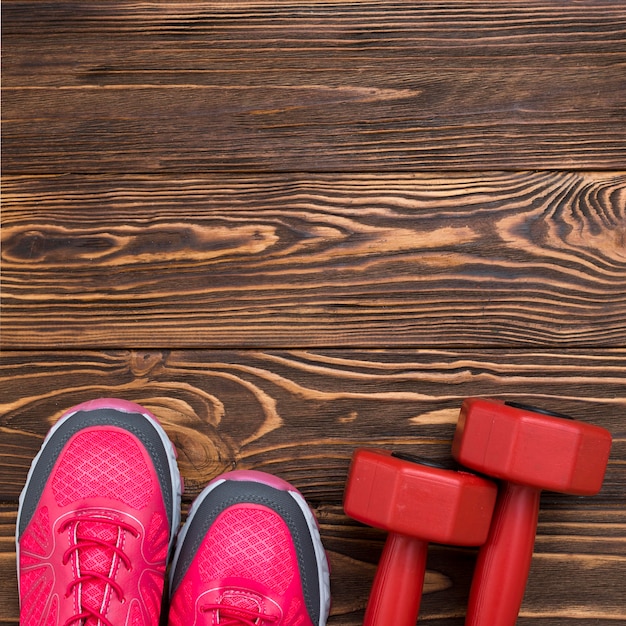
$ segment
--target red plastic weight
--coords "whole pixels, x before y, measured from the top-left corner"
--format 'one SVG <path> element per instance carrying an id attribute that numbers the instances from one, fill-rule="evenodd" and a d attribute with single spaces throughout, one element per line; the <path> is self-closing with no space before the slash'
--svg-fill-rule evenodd
<path id="1" fill-rule="evenodd" d="M 452 453 L 459 464 L 504 481 L 501 485 L 488 539 L 480 549 L 472 584 L 465 626 L 514 626 L 523 600 L 532 557 L 538 518 L 540 493 L 542 489 L 577 495 L 591 495 L 599 492 L 603 481 L 611 446 L 611 434 L 603 428 L 521 405 L 471 397 L 463 403 L 453 442 Z"/>
<path id="2" fill-rule="evenodd" d="M 486 539 L 497 495 L 497 487 L 494 482 L 464 471 L 459 472 L 393 456 L 390 451 L 360 448 L 354 452 L 344 498 L 344 509 L 347 514 L 357 520 L 389 532 L 377 571 L 365 614 L 364 626 L 414 626 L 418 616 L 425 571 L 428 542 L 466 546 L 481 545 Z"/>

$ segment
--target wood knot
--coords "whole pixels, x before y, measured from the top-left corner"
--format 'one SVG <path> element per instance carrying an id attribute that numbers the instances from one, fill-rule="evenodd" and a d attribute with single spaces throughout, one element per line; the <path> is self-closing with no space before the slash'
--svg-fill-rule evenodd
<path id="1" fill-rule="evenodd" d="M 150 351 L 151 352 L 137 351 L 131 351 L 129 358 L 129 369 L 134 376 L 140 378 L 146 378 L 157 369 L 160 369 L 165 364 L 167 357 L 167 353 Z"/>

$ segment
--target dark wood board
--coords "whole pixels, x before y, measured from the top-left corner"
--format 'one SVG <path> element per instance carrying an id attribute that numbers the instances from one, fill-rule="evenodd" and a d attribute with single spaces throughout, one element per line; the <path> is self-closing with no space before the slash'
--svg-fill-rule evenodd
<path id="1" fill-rule="evenodd" d="M 607 427 L 615 438 L 604 487 L 599 496 L 584 498 L 544 493 L 542 510 L 531 576 L 519 624 L 563 626 L 573 619 L 603 624 L 625 618 L 626 592 L 621 582 L 626 572 L 626 433 L 623 417 L 626 393 L 626 351 L 574 351 L 558 354 L 493 351 L 325 351 L 234 352 L 212 351 L 134 352 L 12 352 L 3 354 L 0 387 L 4 403 L 0 425 L 3 434 L 0 462 L 0 501 L 4 501 L 1 558 L 11 573 L 0 590 L 4 618 L 16 618 L 12 533 L 17 499 L 30 463 L 51 423 L 71 405 L 103 394 L 137 401 L 154 411 L 177 446 L 181 471 L 186 482 L 184 509 L 209 479 L 232 467 L 267 470 L 295 483 L 316 510 L 333 569 L 333 612 L 329 624 L 359 625 L 385 534 L 352 521 L 343 514 L 341 500 L 350 456 L 357 446 L 366 445 L 398 449 L 445 461 L 462 397 L 476 394 L 520 400 L 567 412 L 578 418 Z M 433 545 L 430 550 L 422 616 L 423 623 L 451 626 L 461 625 L 476 551 Z"/>
<path id="2" fill-rule="evenodd" d="M 3 166 L 5 173 L 232 172 L 476 170 L 497 169 L 622 169 L 626 160 L 626 7 L 622 2 L 510 0 L 494 2 L 328 2 L 258 3 L 8 2 L 3 3 Z"/>
<path id="3" fill-rule="evenodd" d="M 263 469 L 296 484 L 316 511 L 332 565 L 332 626 L 359 626 L 386 534 L 348 519 L 341 506 L 351 453 L 361 444 L 396 449 L 447 460 L 460 404 L 465 396 L 490 396 L 533 404 L 606 427 L 615 438 L 603 490 L 588 499 L 544 492 L 533 565 L 517 626 L 616 626 L 626 619 L 626 3 L 609 0 L 457 0 L 450 2 L 394 0 L 239 0 L 235 2 L 7 0 L 2 5 L 2 186 L 0 363 L 0 624 L 18 624 L 14 533 L 18 498 L 30 464 L 53 421 L 75 403 L 107 395 L 138 401 L 154 411 L 175 443 L 186 485 L 182 514 L 208 480 L 233 467 Z M 431 545 L 420 624 L 462 626 L 476 551 Z"/>
<path id="4" fill-rule="evenodd" d="M 111 348 L 371 346 L 464 347 L 621 347 L 626 345 L 626 174 L 620 173 L 485 172 L 480 174 L 308 175 L 170 177 L 148 176 L 90 177 L 75 176 L 6 178 L 3 193 L 3 345 L 7 348 L 84 347 Z"/>

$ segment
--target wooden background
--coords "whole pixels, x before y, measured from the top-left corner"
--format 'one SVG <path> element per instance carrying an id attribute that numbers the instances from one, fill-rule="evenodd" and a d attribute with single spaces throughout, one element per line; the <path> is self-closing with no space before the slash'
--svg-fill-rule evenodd
<path id="1" fill-rule="evenodd" d="M 584 0 L 415 1 L 335 0 L 165 2 L 4 0 L 2 9 L 3 69 L 2 340 L 0 438 L 0 623 L 18 623 L 13 536 L 19 492 L 43 437 L 58 415 L 76 403 L 104 395 L 136 400 L 155 412 L 178 447 L 186 486 L 184 509 L 208 480 L 231 467 L 263 469 L 293 481 L 317 511 L 333 569 L 331 626 L 359 626 L 385 534 L 347 519 L 340 504 L 350 457 L 356 445 L 381 446 L 445 460 L 462 398 L 479 395 L 516 400 L 567 413 L 611 430 L 615 440 L 603 490 L 591 499 L 544 493 L 532 571 L 518 624 L 522 626 L 609 626 L 626 622 L 626 14 L 626 2 Z M 432 545 L 420 621 L 435 626 L 461 626 L 476 551 Z"/>

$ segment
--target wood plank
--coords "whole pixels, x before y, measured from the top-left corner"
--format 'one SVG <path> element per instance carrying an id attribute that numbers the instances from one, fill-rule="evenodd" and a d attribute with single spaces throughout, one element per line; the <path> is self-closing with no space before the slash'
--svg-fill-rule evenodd
<path id="1" fill-rule="evenodd" d="M 506 346 L 619 347 L 626 345 L 626 173 L 517 173 L 489 172 L 472 175 L 286 175 L 227 177 L 159 177 L 155 176 L 6 178 L 3 185 L 2 244 L 3 320 L 2 345 L 6 348 L 89 347 L 110 348 L 245 347 L 276 348 L 351 346 L 492 347 Z"/>
<path id="2" fill-rule="evenodd" d="M 465 170 L 500 169 L 621 169 L 626 161 L 626 8 L 622 2 L 519 1 L 404 2 L 296 0 L 288 3 L 261 3 L 5 2 L 3 8 L 3 165 L 5 173 L 133 172 Z"/>
<path id="3" fill-rule="evenodd" d="M 623 61 L 626 12 L 623 6 L 609 0 L 581 0 L 577 2 L 532 0 L 458 0 L 442 4 L 427 0 L 417 5 L 409 0 L 380 1 L 372 0 L 335 1 L 315 0 L 212 2 L 93 2 L 80 6 L 68 1 L 50 2 L 22 0 L 6 0 L 3 13 L 3 34 L 7 42 L 19 44 L 25 36 L 31 37 L 30 47 L 11 46 L 4 51 L 7 73 L 5 86 L 91 86 L 146 84 L 174 84 L 192 71 L 198 84 L 231 85 L 224 72 L 238 73 L 245 66 L 250 74 L 247 84 L 263 85 L 297 66 L 303 71 L 332 72 L 338 62 L 330 57 L 339 54 L 349 60 L 362 59 L 376 72 L 375 63 L 382 63 L 385 70 L 403 59 L 416 69 L 491 68 L 495 60 L 510 67 L 539 68 L 582 68 L 618 65 Z M 90 52 L 106 62 L 95 68 Z M 28 18 L 36 13 L 38 21 Z"/>
<path id="4" fill-rule="evenodd" d="M 430 350 L 224 351 L 48 351 L 3 353 L 0 383 L 2 442 L 0 461 L 0 501 L 16 500 L 26 477 L 27 469 L 49 427 L 70 406 L 100 396 L 122 397 L 139 403 L 154 411 L 181 452 L 179 461 L 187 487 L 187 497 L 192 499 L 211 478 L 233 467 L 254 468 L 279 474 L 298 486 L 309 500 L 317 504 L 340 504 L 351 453 L 359 445 L 399 448 L 438 460 L 447 460 L 460 404 L 468 395 L 502 397 L 562 412 L 609 429 L 614 437 L 612 456 L 602 493 L 586 503 L 591 507 L 602 502 L 626 505 L 626 476 L 622 467 L 626 457 L 626 349 L 607 350 L 535 351 L 478 350 L 474 351 Z M 578 507 L 582 499 L 553 494 L 544 497 L 545 507 Z"/>
<path id="5" fill-rule="evenodd" d="M 385 534 L 347 519 L 340 506 L 350 454 L 359 445 L 393 447 L 443 461 L 447 456 L 460 401 L 469 394 L 518 399 L 604 426 L 613 433 L 614 443 L 604 488 L 598 496 L 583 498 L 544 493 L 533 566 L 519 623 L 528 626 L 569 626 L 575 619 L 577 624 L 612 624 L 625 619 L 626 593 L 626 480 L 623 469 L 626 458 L 624 408 L 626 401 L 626 349 L 558 351 L 346 350 L 247 352 L 243 351 L 103 352 L 72 351 L 12 352 L 2 354 L 0 377 L 2 448 L 0 456 L 0 500 L 6 503 L 0 511 L 0 561 L 8 574 L 0 588 L 0 620 L 16 623 L 17 611 L 12 565 L 16 500 L 30 463 L 51 423 L 69 406 L 102 394 L 136 400 L 156 412 L 179 451 L 179 462 L 187 488 L 184 509 L 207 481 L 230 467 L 262 469 L 292 480 L 316 510 L 333 571 L 333 610 L 329 626 L 356 626 L 362 623 L 363 611 Z M 461 626 L 476 551 L 431 546 L 421 621 L 439 626 Z"/>

